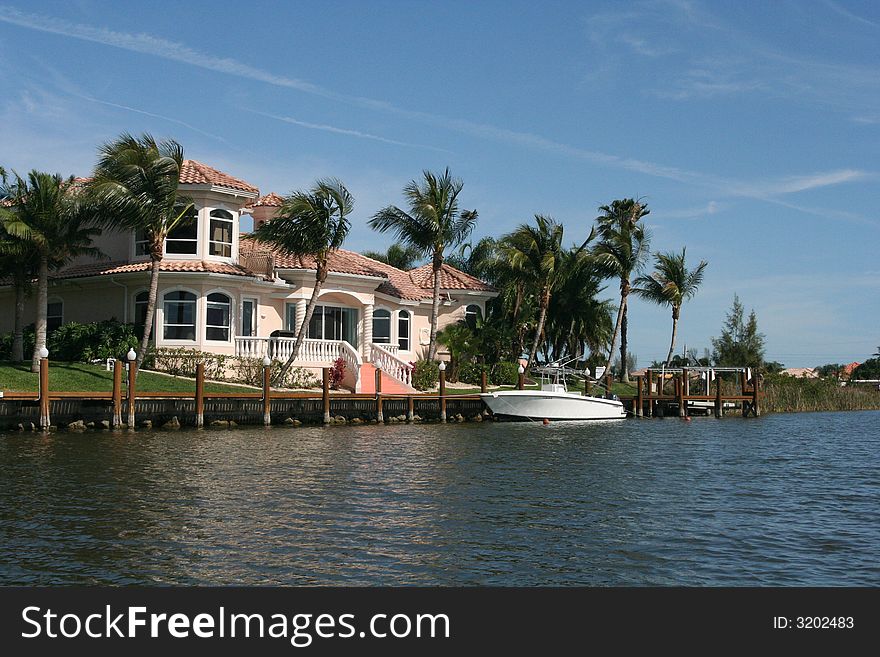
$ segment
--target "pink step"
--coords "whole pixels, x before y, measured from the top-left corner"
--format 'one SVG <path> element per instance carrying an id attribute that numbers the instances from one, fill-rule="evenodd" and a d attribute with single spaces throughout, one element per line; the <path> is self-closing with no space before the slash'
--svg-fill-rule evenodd
<path id="1" fill-rule="evenodd" d="M 381 386 L 383 394 L 412 394 L 417 392 L 415 389 L 400 381 L 392 377 L 384 371 L 381 374 L 382 382 Z M 375 386 L 375 367 L 369 363 L 365 363 L 361 365 L 361 393 L 372 394 L 376 393 Z"/>

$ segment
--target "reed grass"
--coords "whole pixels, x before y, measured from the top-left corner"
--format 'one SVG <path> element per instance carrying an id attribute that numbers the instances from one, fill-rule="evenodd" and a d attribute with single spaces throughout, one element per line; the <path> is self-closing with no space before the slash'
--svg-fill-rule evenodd
<path id="1" fill-rule="evenodd" d="M 876 388 L 858 385 L 841 387 L 837 381 L 832 379 L 816 379 L 796 378 L 788 376 L 769 376 L 765 378 L 762 390 L 761 405 L 762 412 L 788 412 L 866 410 L 880 409 L 880 392 Z"/>

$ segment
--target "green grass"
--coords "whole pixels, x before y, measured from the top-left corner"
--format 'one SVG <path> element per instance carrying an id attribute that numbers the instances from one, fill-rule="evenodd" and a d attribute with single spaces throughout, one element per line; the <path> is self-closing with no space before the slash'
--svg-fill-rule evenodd
<path id="1" fill-rule="evenodd" d="M 90 364 L 51 362 L 49 369 L 49 391 L 68 392 L 112 392 L 112 372 L 107 372 L 103 366 Z M 38 390 L 38 374 L 30 372 L 30 363 L 16 364 L 8 362 L 0 362 L 0 390 L 7 391 L 34 392 Z M 161 375 L 142 371 L 137 378 L 137 390 L 144 392 L 194 392 L 196 382 L 192 379 Z M 250 391 L 250 388 L 211 383 L 205 383 L 205 393 Z"/>

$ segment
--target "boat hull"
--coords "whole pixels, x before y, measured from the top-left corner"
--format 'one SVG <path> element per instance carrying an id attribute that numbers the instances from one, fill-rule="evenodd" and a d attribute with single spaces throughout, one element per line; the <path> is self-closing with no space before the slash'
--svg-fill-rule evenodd
<path id="1" fill-rule="evenodd" d="M 505 418 L 527 420 L 609 420 L 624 419 L 626 414 L 621 401 L 563 393 L 552 393 L 544 391 L 515 390 L 481 394 L 480 397 L 495 416 Z"/>

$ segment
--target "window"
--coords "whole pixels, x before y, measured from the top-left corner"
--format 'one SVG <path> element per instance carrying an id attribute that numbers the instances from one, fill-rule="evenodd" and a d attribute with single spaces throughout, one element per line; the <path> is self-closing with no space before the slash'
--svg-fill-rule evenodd
<path id="1" fill-rule="evenodd" d="M 383 309 L 376 309 L 373 314 L 373 342 L 379 344 L 390 344 L 391 340 L 391 314 L 389 310 Z"/>
<path id="2" fill-rule="evenodd" d="M 244 299 L 242 302 L 241 325 L 241 335 L 247 337 L 256 335 L 256 323 L 257 301 L 254 299 Z"/>
<path id="3" fill-rule="evenodd" d="M 478 305 L 473 304 L 466 306 L 465 313 L 465 323 L 472 329 L 476 327 L 478 321 L 482 320 L 482 314 L 481 309 Z"/>
<path id="4" fill-rule="evenodd" d="M 47 331 L 51 331 L 57 328 L 63 324 L 63 301 L 57 301 L 47 303 Z"/>
<path id="5" fill-rule="evenodd" d="M 307 337 L 314 339 L 337 340 L 345 340 L 355 348 L 357 345 L 357 334 L 358 310 L 353 308 L 326 306 L 316 306 L 309 324 Z"/>
<path id="6" fill-rule="evenodd" d="M 230 212 L 220 209 L 211 210 L 210 217 L 209 255 L 225 257 L 232 257 L 233 216 Z"/>
<path id="7" fill-rule="evenodd" d="M 402 309 L 398 314 L 398 341 L 399 349 L 405 351 L 410 351 L 410 312 Z"/>
<path id="8" fill-rule="evenodd" d="M 135 296 L 135 305 L 134 322 L 136 327 L 144 327 L 146 323 L 147 309 L 149 295 L 149 291 L 142 291 Z"/>
<path id="9" fill-rule="evenodd" d="M 185 291 L 175 291 L 164 294 L 164 339 L 195 341 L 196 295 Z"/>
<path id="10" fill-rule="evenodd" d="M 148 235 L 146 230 L 141 229 L 135 232 L 135 256 L 142 256 L 150 254 Z"/>
<path id="11" fill-rule="evenodd" d="M 222 293 L 212 293 L 207 296 L 206 331 L 205 340 L 228 341 L 230 334 L 230 318 L 231 298 Z"/>
<path id="12" fill-rule="evenodd" d="M 198 245 L 198 215 L 197 210 L 191 205 L 182 219 L 177 224 L 168 234 L 166 238 L 165 252 L 169 254 L 196 254 Z M 176 211 L 180 212 L 184 209 L 179 207 Z"/>

